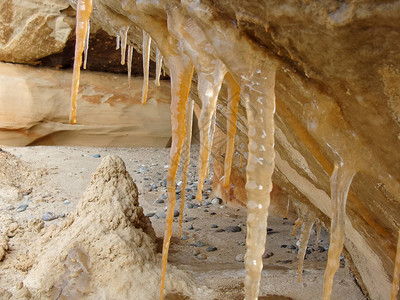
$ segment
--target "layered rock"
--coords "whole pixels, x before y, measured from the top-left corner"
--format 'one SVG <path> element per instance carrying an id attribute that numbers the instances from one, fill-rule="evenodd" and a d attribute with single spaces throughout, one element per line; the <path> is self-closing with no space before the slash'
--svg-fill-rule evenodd
<path id="1" fill-rule="evenodd" d="M 129 90 L 127 78 L 123 75 L 89 72 L 82 72 L 80 94 L 78 101 L 78 125 L 72 125 L 68 124 L 70 88 L 72 75 L 70 71 L 61 70 L 41 69 L 4 63 L 0 63 L 0 77 L 2 82 L 0 88 L 0 140 L 3 145 L 23 146 L 30 145 L 73 145 L 143 147 L 166 147 L 171 136 L 171 126 L 169 114 L 170 90 L 167 82 L 161 82 L 161 86 L 156 88 L 151 81 L 149 92 L 149 99 L 147 107 L 141 104 L 141 92 L 142 80 L 138 78 L 131 79 L 131 86 Z"/>

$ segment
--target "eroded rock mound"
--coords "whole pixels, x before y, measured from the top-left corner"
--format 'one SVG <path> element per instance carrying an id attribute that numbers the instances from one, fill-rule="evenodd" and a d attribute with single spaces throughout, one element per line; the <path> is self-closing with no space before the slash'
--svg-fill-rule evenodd
<path id="1" fill-rule="evenodd" d="M 24 281 L 24 286 L 12 297 L 20 298 L 19 292 L 30 295 L 35 299 L 114 299 L 118 295 L 118 299 L 132 299 L 132 294 L 137 299 L 153 299 L 157 298 L 159 288 L 160 258 L 156 253 L 155 234 L 148 217 L 144 216 L 142 207 L 139 206 L 137 188 L 128 172 L 122 159 L 116 156 L 106 156 L 93 176 L 91 182 L 77 206 L 75 212 L 69 215 L 61 227 L 49 227 L 40 241 L 35 245 L 38 253 L 37 259 L 28 275 Z M 183 294 L 194 293 L 189 286 L 187 276 L 173 268 L 168 276 L 167 289 L 177 291 Z"/>

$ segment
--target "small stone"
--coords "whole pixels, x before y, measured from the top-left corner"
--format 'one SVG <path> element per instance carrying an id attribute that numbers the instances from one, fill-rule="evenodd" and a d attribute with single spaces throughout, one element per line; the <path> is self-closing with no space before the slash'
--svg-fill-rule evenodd
<path id="1" fill-rule="evenodd" d="M 195 229 L 194 228 L 193 225 L 191 225 L 186 229 L 191 230 Z"/>
<path id="2" fill-rule="evenodd" d="M 201 253 L 196 256 L 199 260 L 203 260 L 207 259 L 207 258 L 206 254 L 202 253 Z"/>
<path id="3" fill-rule="evenodd" d="M 237 245 L 241 246 L 245 246 L 246 243 L 243 241 L 237 243 L 239 244 Z"/>
<path id="4" fill-rule="evenodd" d="M 102 156 L 100 154 L 96 154 L 92 156 L 95 158 L 100 158 Z"/>
<path id="5" fill-rule="evenodd" d="M 45 212 L 42 216 L 42 220 L 47 221 L 51 221 L 58 218 L 60 216 L 58 216 L 51 212 Z"/>
<path id="6" fill-rule="evenodd" d="M 277 261 L 283 264 L 287 264 L 292 262 L 292 260 L 283 260 L 281 261 Z"/>
<path id="7" fill-rule="evenodd" d="M 188 240 L 190 238 L 184 234 L 182 234 L 180 238 L 180 239 L 184 240 Z"/>
<path id="8" fill-rule="evenodd" d="M 153 217 L 155 214 L 155 212 L 151 212 L 149 213 L 148 213 L 144 216 L 149 217 Z"/>
<path id="9" fill-rule="evenodd" d="M 139 170 L 139 172 L 144 173 L 142 172 L 146 172 L 149 170 L 144 166 L 142 166 Z"/>
<path id="10" fill-rule="evenodd" d="M 195 247 L 205 247 L 206 245 L 206 244 L 200 241 L 195 242 L 197 243 L 193 243 L 189 244 L 190 246 Z"/>
<path id="11" fill-rule="evenodd" d="M 216 213 L 215 212 L 211 212 L 210 215 L 216 215 Z"/>
<path id="12" fill-rule="evenodd" d="M 193 229 L 195 230 L 193 231 L 197 232 L 201 230 L 200 228 Z"/>
<path id="13" fill-rule="evenodd" d="M 156 215 L 160 218 L 166 218 L 166 213 L 165 212 L 161 212 Z"/>
<path id="14" fill-rule="evenodd" d="M 244 262 L 244 260 L 245 254 L 243 253 L 241 253 L 239 254 L 235 257 L 235 260 L 238 262 Z"/>
<path id="15" fill-rule="evenodd" d="M 27 204 L 23 204 L 19 206 L 16 210 L 18 212 L 22 212 L 26 210 L 28 206 Z"/>
<path id="16" fill-rule="evenodd" d="M 164 200 L 168 198 L 168 195 L 166 194 L 162 194 L 160 198 L 160 199 L 164 199 Z"/>
<path id="17" fill-rule="evenodd" d="M 241 227 L 237 226 L 229 226 L 225 228 L 225 231 L 228 232 L 240 232 L 242 230 Z"/>
<path id="18" fill-rule="evenodd" d="M 222 199 L 218 198 L 213 198 L 211 202 L 211 203 L 215 205 L 219 205 L 223 203 Z"/>
<path id="19" fill-rule="evenodd" d="M 179 210 L 174 210 L 174 217 L 178 217 L 180 214 Z"/>
<path id="20" fill-rule="evenodd" d="M 210 206 L 212 203 L 208 201 L 204 204 L 207 206 Z"/>
<path id="21" fill-rule="evenodd" d="M 262 258 L 266 259 L 273 256 L 275 254 L 272 252 L 265 252 L 262 257 Z"/>
<path id="22" fill-rule="evenodd" d="M 158 199 L 157 198 L 156 203 L 160 204 L 165 203 L 164 199 L 160 199 L 162 198 Z"/>
<path id="23" fill-rule="evenodd" d="M 207 248 L 206 249 L 207 252 L 212 252 L 217 250 L 217 247 L 211 246 Z"/>
<path id="24" fill-rule="evenodd" d="M 193 209 L 194 206 L 193 203 L 187 203 L 186 206 L 188 209 Z"/>
<path id="25" fill-rule="evenodd" d="M 65 200 L 64 202 L 63 200 L 63 204 L 67 205 L 71 203 L 70 202 L 69 200 Z"/>
<path id="26" fill-rule="evenodd" d="M 292 250 L 296 249 L 296 246 L 292 245 L 291 244 L 288 248 L 288 249 L 292 249 Z"/>
<path id="27" fill-rule="evenodd" d="M 195 217 L 187 217 L 185 220 L 185 222 L 189 222 L 194 220 L 197 218 Z"/>
<path id="28" fill-rule="evenodd" d="M 325 251 L 328 251 L 329 249 L 329 245 L 323 247 Z"/>
<path id="29" fill-rule="evenodd" d="M 317 252 L 321 253 L 325 251 L 324 247 L 320 246 L 317 247 Z"/>
<path id="30" fill-rule="evenodd" d="M 285 244 L 283 244 L 279 247 L 282 248 L 287 248 L 287 245 Z"/>
<path id="31" fill-rule="evenodd" d="M 211 228 L 218 228 L 218 225 L 214 224 L 213 225 L 212 223 Z"/>
<path id="32" fill-rule="evenodd" d="M 225 232 L 225 230 L 223 229 L 218 229 L 214 232 Z"/>
<path id="33" fill-rule="evenodd" d="M 204 209 L 204 212 L 209 212 L 209 210 L 208 209 Z"/>
<path id="34" fill-rule="evenodd" d="M 311 254 L 313 252 L 309 249 L 307 249 L 306 252 L 306 254 Z"/>

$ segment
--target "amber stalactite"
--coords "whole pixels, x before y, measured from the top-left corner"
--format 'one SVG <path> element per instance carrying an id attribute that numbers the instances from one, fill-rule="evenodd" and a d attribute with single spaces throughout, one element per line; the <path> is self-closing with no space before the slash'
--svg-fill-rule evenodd
<path id="1" fill-rule="evenodd" d="M 151 44 L 151 38 L 149 34 L 145 31 L 143 30 L 143 59 L 143 78 L 142 99 L 142 104 L 146 104 L 147 100 L 148 91 L 149 73 L 150 50 Z"/>
<path id="2" fill-rule="evenodd" d="M 89 20 L 92 10 L 92 0 L 79 0 L 77 4 L 76 27 L 75 59 L 74 60 L 73 77 L 71 93 L 71 103 L 70 116 L 69 120 L 70 124 L 76 124 L 77 106 L 77 99 L 79 86 L 80 72 L 80 68 L 82 64 L 82 54 L 84 50 L 86 43 L 86 39 L 88 35 L 88 26 Z"/>
<path id="3" fill-rule="evenodd" d="M 228 93 L 228 99 L 227 122 L 227 141 L 225 158 L 224 167 L 224 187 L 227 188 L 229 187 L 233 156 L 234 152 L 234 144 L 236 132 L 236 126 L 238 110 L 238 106 L 240 99 L 240 87 L 236 81 L 233 77 L 231 73 L 227 72 L 225 76 L 225 82 L 227 87 Z"/>
<path id="4" fill-rule="evenodd" d="M 172 235 L 172 225 L 176 200 L 175 187 L 175 180 L 185 138 L 186 124 L 186 109 L 192 78 L 194 68 L 192 63 L 187 57 L 179 56 L 171 56 L 165 58 L 170 69 L 171 85 L 171 112 L 172 134 L 172 142 L 170 156 L 170 160 L 167 178 L 168 202 L 166 220 L 166 226 L 164 235 L 162 257 L 161 279 L 160 290 L 160 299 L 163 299 L 164 286 L 170 240 Z"/>

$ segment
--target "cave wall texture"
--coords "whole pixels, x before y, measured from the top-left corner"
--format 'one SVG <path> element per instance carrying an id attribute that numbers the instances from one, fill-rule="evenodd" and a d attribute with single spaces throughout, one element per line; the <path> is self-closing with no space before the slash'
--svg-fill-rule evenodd
<path id="1" fill-rule="evenodd" d="M 196 58 L 195 66 L 209 62 L 208 50 L 223 63 L 233 75 L 248 74 L 257 67 L 262 70 L 271 62 L 276 66 L 275 90 L 276 106 L 274 193 L 278 195 L 276 202 L 287 198 L 307 204 L 329 228 L 331 214 L 330 179 L 336 161 L 342 161 L 358 170 L 349 191 L 345 224 L 345 247 L 350 257 L 359 282 L 372 299 L 388 299 L 393 272 L 398 230 L 400 226 L 400 19 L 400 2 L 363 0 L 345 1 L 226 1 L 222 0 L 208 1 L 140 1 L 96 0 L 93 5 L 91 21 L 111 36 L 118 34 L 123 26 L 130 26 L 128 41 L 141 53 L 142 28 L 149 33 L 162 51 L 173 38 L 184 51 L 192 51 L 191 56 Z M 62 51 L 69 40 L 73 39 L 74 13 L 68 1 L 43 1 L 40 5 L 33 1 L 0 0 L 0 61 L 36 64 L 45 57 Z M 223 174 L 223 163 L 225 148 L 227 93 L 223 85 L 217 104 L 217 129 L 213 147 L 214 167 L 214 187 L 226 201 L 245 204 L 245 171 L 247 152 L 247 121 L 244 100 L 240 101 L 232 176 L 235 189 L 226 191 L 218 180 Z M 197 93 L 195 74 L 190 96 L 201 106 Z M 199 29 L 202 33 L 200 38 L 195 36 Z"/>

